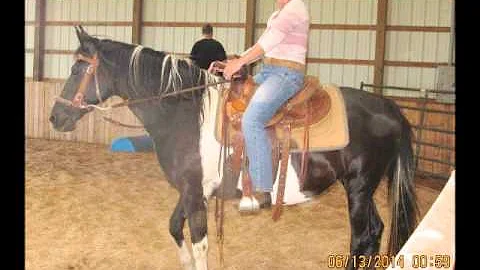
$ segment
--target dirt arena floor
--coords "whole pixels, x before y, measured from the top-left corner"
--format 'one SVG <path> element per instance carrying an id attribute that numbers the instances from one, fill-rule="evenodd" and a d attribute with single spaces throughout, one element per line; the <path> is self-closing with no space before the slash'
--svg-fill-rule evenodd
<path id="1" fill-rule="evenodd" d="M 166 181 L 153 153 L 111 153 L 107 146 L 84 143 L 26 139 L 25 186 L 26 205 L 25 252 L 25 264 L 27 270 L 130 269 L 181 269 L 175 248 L 168 232 L 169 218 L 179 195 Z M 310 202 L 285 208 L 281 219 L 277 222 L 272 222 L 270 210 L 253 216 L 240 216 L 237 211 L 238 200 L 227 201 L 225 207 L 224 248 L 225 264 L 223 269 L 328 269 L 328 255 L 348 254 L 350 232 L 344 188 L 337 182 Z M 386 185 L 383 181 L 375 194 L 378 210 L 386 226 L 380 252 L 386 251 L 390 210 L 387 204 Z M 209 203 L 208 219 L 209 225 L 209 269 L 221 269 L 217 261 L 217 246 L 215 239 L 214 198 Z M 419 208 L 423 217 L 437 197 L 440 191 L 432 188 L 417 186 Z M 189 232 L 185 228 L 186 238 L 189 239 Z"/>

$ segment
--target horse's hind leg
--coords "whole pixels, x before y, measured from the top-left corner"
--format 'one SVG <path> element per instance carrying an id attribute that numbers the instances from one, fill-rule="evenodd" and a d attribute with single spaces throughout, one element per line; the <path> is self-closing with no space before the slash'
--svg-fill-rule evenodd
<path id="1" fill-rule="evenodd" d="M 183 206 L 180 199 L 176 206 L 176 207 L 170 218 L 170 233 L 174 240 L 177 246 L 180 259 L 180 261 L 184 269 L 189 270 L 195 270 L 194 261 L 193 261 L 187 246 L 186 247 L 183 231 L 184 226 L 185 222 L 185 215 L 183 210 Z"/>
<path id="2" fill-rule="evenodd" d="M 379 251 L 381 236 L 383 231 L 384 225 L 377 211 L 373 198 L 373 194 L 380 180 L 380 177 L 374 181 L 366 177 L 358 177 L 348 182 L 345 186 L 347 191 L 351 230 L 351 237 L 350 254 L 352 259 L 354 255 L 357 260 L 350 260 L 346 269 L 356 269 L 363 266 L 367 270 L 368 261 L 362 259 L 372 259 L 371 264 L 373 270 L 374 257 Z M 362 266 L 362 260 L 366 263 Z M 366 257 L 359 257 L 361 255 Z"/>

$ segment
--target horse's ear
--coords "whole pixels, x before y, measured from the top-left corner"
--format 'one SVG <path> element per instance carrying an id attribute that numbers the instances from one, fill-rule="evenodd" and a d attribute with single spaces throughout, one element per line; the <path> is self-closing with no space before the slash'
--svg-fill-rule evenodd
<path id="1" fill-rule="evenodd" d="M 87 32 L 84 29 L 81 25 L 79 25 L 74 27 L 76 32 L 76 34 L 78 38 L 80 43 L 83 44 L 85 40 L 91 39 L 91 38 Z"/>

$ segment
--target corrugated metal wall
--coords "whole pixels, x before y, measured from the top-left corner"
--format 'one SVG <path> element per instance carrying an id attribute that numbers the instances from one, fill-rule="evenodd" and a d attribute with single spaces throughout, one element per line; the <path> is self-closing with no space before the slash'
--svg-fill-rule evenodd
<path id="1" fill-rule="evenodd" d="M 144 10 L 143 19 L 147 25 L 143 27 L 142 44 L 158 50 L 181 54 L 189 54 L 193 45 L 201 36 L 201 26 L 205 23 L 245 23 L 245 16 L 246 0 L 240 0 L 232 1 L 214 0 L 202 1 L 180 0 L 173 1 L 169 0 L 145 0 L 143 10 Z M 243 27 L 223 27 L 214 27 L 214 38 L 220 41 L 224 46 L 228 54 L 243 50 L 245 32 Z M 157 22 L 189 22 L 193 26 L 156 26 Z"/>
<path id="2" fill-rule="evenodd" d="M 46 0 L 46 19 L 47 25 L 45 29 L 45 49 L 46 51 L 44 67 L 44 76 L 50 78 L 55 78 L 60 79 L 68 77 L 73 60 L 71 52 L 77 48 L 79 44 L 72 24 L 63 25 L 62 22 L 80 21 L 85 22 L 95 22 L 99 21 L 116 22 L 123 22 L 123 26 L 98 26 L 88 25 L 84 26 L 86 31 L 101 38 L 107 38 L 120 41 L 131 42 L 131 28 L 133 0 L 124 0 L 120 1 L 110 0 L 85 0 L 81 1 L 69 0 L 64 1 L 50 0 Z"/>
<path id="3" fill-rule="evenodd" d="M 25 37 L 25 49 L 27 50 L 25 53 L 25 77 L 33 77 L 33 52 L 29 52 L 34 50 L 34 33 L 35 25 L 25 25 L 24 35 Z M 25 21 L 35 21 L 35 1 L 25 1 Z"/>
<path id="4" fill-rule="evenodd" d="M 385 61 L 392 61 L 446 62 L 448 62 L 449 52 L 450 32 L 402 31 L 398 31 L 392 30 L 387 32 Z M 451 16 L 452 0 L 389 0 L 388 13 L 387 21 L 388 25 L 411 26 L 444 27 L 450 27 L 451 23 Z M 384 84 L 391 86 L 409 87 L 435 89 L 435 67 L 409 67 L 389 66 L 385 66 Z M 385 90 L 389 95 L 406 96 L 412 96 L 408 92 Z"/>

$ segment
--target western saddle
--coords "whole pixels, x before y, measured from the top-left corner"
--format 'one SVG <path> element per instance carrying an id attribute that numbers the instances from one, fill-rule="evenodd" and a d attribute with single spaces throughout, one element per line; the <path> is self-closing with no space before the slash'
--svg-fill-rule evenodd
<path id="1" fill-rule="evenodd" d="M 331 105 L 330 97 L 320 84 L 318 78 L 311 76 L 305 76 L 303 88 L 299 91 L 283 105 L 266 125 L 267 131 L 271 139 L 272 146 L 273 176 L 277 176 L 278 164 L 280 160 L 280 172 L 276 203 L 273 208 L 272 217 L 274 221 L 279 219 L 282 208 L 286 179 L 289 151 L 296 145 L 291 145 L 291 139 L 290 134 L 292 129 L 304 128 L 303 144 L 300 174 L 300 188 L 303 189 L 303 184 L 306 177 L 309 139 L 309 126 L 318 122 L 327 115 Z M 252 185 L 248 170 L 248 161 L 246 157 L 243 136 L 241 130 L 241 118 L 247 107 L 249 102 L 256 90 L 256 86 L 251 75 L 248 75 L 245 67 L 232 79 L 229 89 L 224 92 L 220 101 L 222 105 L 221 144 L 225 148 L 229 146 L 233 148 L 233 152 L 230 156 L 230 164 L 231 172 L 238 176 L 242 170 L 242 182 L 243 196 L 252 196 Z M 214 64 L 221 67 L 226 64 L 218 62 Z M 217 67 L 217 71 L 222 69 Z"/>

